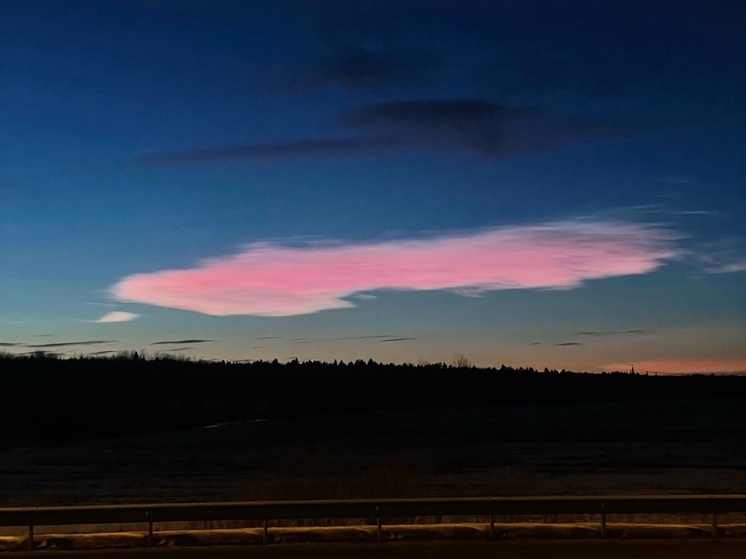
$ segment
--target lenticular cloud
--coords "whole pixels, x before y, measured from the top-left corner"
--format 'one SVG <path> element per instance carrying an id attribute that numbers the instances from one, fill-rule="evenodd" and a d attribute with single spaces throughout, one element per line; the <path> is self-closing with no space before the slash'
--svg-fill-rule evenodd
<path id="1" fill-rule="evenodd" d="M 107 313 L 99 319 L 92 321 L 98 323 L 112 323 L 125 322 L 130 321 L 136 319 L 139 315 L 134 313 L 122 311 L 113 311 Z"/>
<path id="2" fill-rule="evenodd" d="M 565 221 L 532 226 L 521 226 L 425 239 L 391 241 L 363 244 L 317 243 L 299 247 L 264 244 L 250 245 L 235 255 L 205 260 L 193 268 L 136 274 L 124 278 L 111 288 L 112 297 L 118 301 L 142 303 L 220 316 L 227 315 L 290 316 L 355 306 L 348 298 L 357 293 L 378 290 L 447 290 L 468 295 L 503 289 L 564 289 L 577 287 L 588 280 L 651 272 L 678 255 L 672 232 L 659 227 L 629 222 Z"/>

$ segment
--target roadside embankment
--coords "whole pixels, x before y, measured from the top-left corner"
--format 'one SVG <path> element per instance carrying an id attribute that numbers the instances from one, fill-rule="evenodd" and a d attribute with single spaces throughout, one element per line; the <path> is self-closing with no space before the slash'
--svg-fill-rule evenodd
<path id="1" fill-rule="evenodd" d="M 195 547 L 238 545 L 243 546 L 264 546 L 263 528 L 248 528 L 155 532 L 152 542 L 152 547 Z M 131 549 L 147 547 L 147 533 L 130 531 L 77 534 L 41 534 L 36 537 L 34 550 L 70 550 Z M 381 542 L 490 540 L 490 524 L 460 523 L 456 524 L 388 525 L 381 528 Z M 332 543 L 377 542 L 378 535 L 376 526 L 336 526 L 332 527 L 275 527 L 267 529 L 267 544 Z M 493 525 L 492 540 L 536 540 L 599 539 L 603 536 L 597 523 L 506 523 Z M 673 539 L 712 539 L 711 526 L 703 524 L 669 524 L 609 523 L 606 527 L 606 539 Z M 0 540 L 0 551 L 19 551 L 28 549 L 28 539 L 24 536 L 2 536 Z M 718 526 L 718 539 L 746 538 L 746 524 L 730 524 Z"/>

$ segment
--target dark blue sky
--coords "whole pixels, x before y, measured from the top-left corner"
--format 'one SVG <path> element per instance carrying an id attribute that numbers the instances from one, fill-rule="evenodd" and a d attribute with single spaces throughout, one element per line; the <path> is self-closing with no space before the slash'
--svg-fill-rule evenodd
<path id="1" fill-rule="evenodd" d="M 746 221 L 746 133 L 746 7 L 739 1 L 644 1 L 399 2 L 116 0 L 109 2 L 17 1 L 0 4 L 0 248 L 0 343 L 14 354 L 48 348 L 70 355 L 95 351 L 169 351 L 217 359 L 373 359 L 399 362 L 446 361 L 462 352 L 476 363 L 600 370 L 636 363 L 637 370 L 746 371 Z M 153 342 L 203 340 L 178 346 Z"/>

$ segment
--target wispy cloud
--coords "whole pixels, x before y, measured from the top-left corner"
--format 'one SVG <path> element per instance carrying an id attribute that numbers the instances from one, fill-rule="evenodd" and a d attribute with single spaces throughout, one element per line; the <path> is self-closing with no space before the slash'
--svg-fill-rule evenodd
<path id="1" fill-rule="evenodd" d="M 709 209 L 685 209 L 672 207 L 669 205 L 650 203 L 652 204 L 641 204 L 632 206 L 628 209 L 639 213 L 663 215 L 671 218 L 682 217 L 700 217 L 704 216 L 711 217 L 721 216 L 721 212 Z"/>
<path id="2" fill-rule="evenodd" d="M 376 130 L 388 136 L 394 135 L 412 144 L 462 150 L 490 158 L 508 158 L 542 153 L 584 142 L 617 139 L 646 128 L 641 123 L 622 123 L 575 116 L 564 116 L 544 108 L 534 106 L 506 105 L 482 99 L 453 99 L 449 100 L 417 100 L 395 101 L 373 104 L 351 112 L 344 120 L 348 125 L 368 130 Z"/>
<path id="3" fill-rule="evenodd" d="M 379 340 L 380 343 L 393 342 L 401 342 L 406 341 L 415 340 L 418 338 L 412 337 L 398 337 L 396 338 L 391 338 L 383 339 Z"/>
<path id="4" fill-rule="evenodd" d="M 354 48 L 335 51 L 322 58 L 320 67 L 327 78 L 353 89 L 365 88 L 385 84 L 394 84 L 409 85 L 428 82 L 432 77 L 432 73 L 438 65 L 433 56 L 420 51 L 391 50 L 379 52 L 363 48 Z"/>
<path id="5" fill-rule="evenodd" d="M 692 184 L 697 182 L 696 180 L 691 178 L 685 177 L 679 177 L 671 176 L 669 177 L 662 177 L 658 179 L 661 183 L 662 182 L 673 184 Z"/>
<path id="6" fill-rule="evenodd" d="M 708 272 L 713 273 L 734 273 L 746 271 L 746 258 L 741 259 L 726 263 L 722 263 L 711 265 L 706 268 Z"/>
<path id="7" fill-rule="evenodd" d="M 576 346 L 583 345 L 579 342 L 564 342 L 562 343 L 557 343 L 553 345 L 563 347 L 566 346 Z"/>
<path id="8" fill-rule="evenodd" d="M 149 165 L 164 165 L 186 163 L 204 163 L 268 158 L 289 157 L 311 155 L 316 156 L 326 154 L 343 154 L 366 153 L 384 148 L 388 148 L 401 144 L 394 138 L 381 136 L 373 137 L 356 136 L 343 138 L 326 138 L 274 143 L 257 143 L 239 146 L 228 146 L 151 155 L 140 158 L 140 162 Z"/>
<path id="9" fill-rule="evenodd" d="M 586 117 L 563 115 L 549 109 L 535 106 L 506 105 L 483 99 L 448 99 L 444 100 L 405 100 L 372 104 L 344 113 L 335 123 L 348 132 L 354 130 L 355 134 L 342 137 L 316 138 L 288 141 L 204 148 L 168 153 L 153 154 L 139 158 L 140 163 L 148 165 L 163 165 L 193 163 L 208 163 L 307 156 L 363 155 L 388 150 L 432 148 L 449 152 L 468 153 L 489 159 L 528 156 L 591 142 L 620 139 L 649 128 L 649 124 L 637 122 L 615 122 Z"/>
<path id="10" fill-rule="evenodd" d="M 746 271 L 746 256 L 744 256 L 744 251 L 743 240 L 736 238 L 726 238 L 720 240 L 702 244 L 691 251 L 689 255 L 695 263 L 699 264 L 707 273 L 719 274 L 728 273 L 736 273 Z"/>
<path id="11" fill-rule="evenodd" d="M 82 346 L 91 345 L 106 344 L 117 343 L 116 341 L 110 340 L 87 340 L 83 341 L 61 342 L 51 343 L 30 345 L 26 345 L 26 347 L 35 349 L 50 348 L 58 347 L 75 346 Z"/>
<path id="12" fill-rule="evenodd" d="M 24 347 L 27 345 L 22 343 L 5 342 L 0 342 L 0 347 Z"/>
<path id="13" fill-rule="evenodd" d="M 578 335 L 600 337 L 613 336 L 624 335 L 641 334 L 645 334 L 647 330 L 639 329 L 630 329 L 632 330 L 609 331 L 581 331 L 577 332 Z"/>
<path id="14" fill-rule="evenodd" d="M 154 342 L 149 345 L 157 345 L 178 344 L 190 344 L 207 343 L 215 340 L 203 339 L 182 339 L 184 340 L 162 341 Z"/>
<path id="15" fill-rule="evenodd" d="M 291 247 L 260 243 L 250 245 L 238 254 L 205 260 L 193 268 L 136 274 L 125 277 L 109 289 L 112 298 L 119 301 L 135 302 L 220 316 L 227 315 L 289 316 L 355 306 L 348 298 L 355 293 L 377 290 L 461 290 L 468 288 L 470 292 L 510 289 L 565 289 L 577 287 L 589 280 L 651 272 L 679 254 L 674 233 L 661 227 L 637 223 L 571 220 L 530 226 L 508 227 L 464 234 L 425 239 L 391 241 L 363 244 L 319 243 Z"/>
<path id="16" fill-rule="evenodd" d="M 679 210 L 677 213 L 680 215 L 685 215 L 689 216 L 696 215 L 717 215 L 718 212 L 711 210 Z"/>
<path id="17" fill-rule="evenodd" d="M 361 336 L 352 336 L 340 337 L 336 340 L 357 340 L 374 339 L 393 338 L 398 336 L 390 335 L 365 335 Z"/>
<path id="18" fill-rule="evenodd" d="M 266 77 L 280 88 L 294 91 L 330 85 L 337 85 L 349 90 L 378 89 L 385 86 L 402 86 L 423 85 L 430 82 L 442 63 L 436 56 L 421 50 L 387 48 L 382 50 L 363 47 L 331 48 L 314 63 L 303 69 L 282 68 L 268 73 Z"/>
<path id="19" fill-rule="evenodd" d="M 107 313 L 100 318 L 92 322 L 99 323 L 114 323 L 125 322 L 134 320 L 140 316 L 135 313 L 128 312 L 122 311 L 112 311 Z"/>

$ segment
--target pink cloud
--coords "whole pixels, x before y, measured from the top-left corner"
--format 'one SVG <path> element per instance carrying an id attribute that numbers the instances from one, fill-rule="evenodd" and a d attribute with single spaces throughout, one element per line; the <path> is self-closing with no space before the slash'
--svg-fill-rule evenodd
<path id="1" fill-rule="evenodd" d="M 125 277 L 111 288 L 111 296 L 118 301 L 142 303 L 221 316 L 230 315 L 288 316 L 355 306 L 348 298 L 355 294 L 377 290 L 446 290 L 472 295 L 487 291 L 505 289 L 562 289 L 578 287 L 587 280 L 651 272 L 679 254 L 674 245 L 675 236 L 664 228 L 628 222 L 564 221 L 532 226 L 507 227 L 473 233 L 414 240 L 402 240 L 363 244 L 319 243 L 298 247 L 263 244 L 251 244 L 238 254 L 205 260 L 193 268 L 136 274 Z"/>

